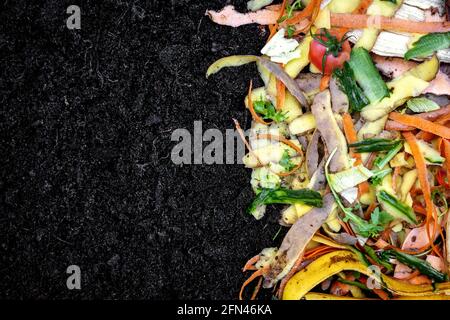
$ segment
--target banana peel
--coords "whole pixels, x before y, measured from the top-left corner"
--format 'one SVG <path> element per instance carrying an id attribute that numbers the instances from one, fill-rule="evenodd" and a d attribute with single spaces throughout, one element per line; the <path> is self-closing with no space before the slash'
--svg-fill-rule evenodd
<path id="1" fill-rule="evenodd" d="M 353 252 L 345 250 L 340 250 L 321 256 L 292 277 L 287 283 L 282 296 L 283 300 L 298 300 L 303 298 L 312 289 L 317 285 L 326 279 L 344 270 L 355 271 L 365 275 L 375 277 L 371 269 L 361 261 L 359 256 Z M 439 295 L 450 295 L 450 282 L 440 283 L 434 285 L 434 286 L 426 284 L 422 285 L 415 285 L 400 281 L 385 275 L 381 274 L 379 279 L 382 285 L 391 292 L 396 295 L 402 296 L 423 297 L 427 297 Z"/>
<path id="2" fill-rule="evenodd" d="M 244 65 L 250 63 L 258 61 L 258 57 L 253 55 L 233 55 L 235 56 L 230 56 L 222 58 L 216 61 L 212 64 L 209 67 L 206 73 L 207 78 L 212 75 L 218 72 L 222 69 L 228 67 L 236 67 Z"/>
<path id="3" fill-rule="evenodd" d="M 358 298 L 347 296 L 338 296 L 330 294 L 320 293 L 311 292 L 304 295 L 303 300 L 376 300 L 378 299 L 368 298 Z"/>
<path id="4" fill-rule="evenodd" d="M 368 298 L 358 298 L 346 296 L 339 296 L 328 294 L 320 293 L 316 293 L 310 292 L 312 293 L 308 293 L 302 298 L 305 300 L 378 300 L 380 299 Z M 391 299 L 392 300 L 450 300 L 450 296 L 444 295 L 429 295 L 431 296 L 426 296 L 418 298 L 413 296 L 402 296 Z"/>
<path id="5" fill-rule="evenodd" d="M 436 55 L 432 57 L 432 58 L 418 65 L 405 73 L 405 75 L 410 75 L 428 82 L 432 81 L 436 76 L 439 71 L 439 64 L 440 66 L 439 60 Z"/>
<path id="6" fill-rule="evenodd" d="M 386 97 L 380 101 L 369 105 L 362 110 L 361 114 L 363 118 L 369 121 L 375 121 L 384 117 L 392 111 L 406 102 L 408 98 L 418 96 L 429 86 L 429 82 L 435 78 L 439 70 L 439 59 L 434 55 L 432 58 L 420 64 L 387 84 L 389 88 L 393 91 L 390 97 Z"/>
<path id="7" fill-rule="evenodd" d="M 318 243 L 326 245 L 331 247 L 345 250 L 348 249 L 348 246 L 335 242 L 332 240 L 322 235 L 318 234 L 317 234 L 313 236 L 312 241 L 314 241 Z"/>
<path id="8" fill-rule="evenodd" d="M 312 38 L 310 35 L 306 35 L 296 50 L 300 50 L 300 57 L 292 60 L 288 62 L 284 68 L 285 72 L 292 78 L 296 78 L 299 74 L 309 63 L 309 57 L 310 43 L 312 42 Z"/>
<path id="9" fill-rule="evenodd" d="M 382 99 L 382 100 L 369 105 L 361 111 L 361 116 L 368 121 L 375 121 L 388 115 L 389 113 L 405 103 L 408 98 L 418 96 L 429 86 L 429 82 L 425 81 L 410 74 L 394 80 L 386 85 L 392 90 L 391 95 Z"/>

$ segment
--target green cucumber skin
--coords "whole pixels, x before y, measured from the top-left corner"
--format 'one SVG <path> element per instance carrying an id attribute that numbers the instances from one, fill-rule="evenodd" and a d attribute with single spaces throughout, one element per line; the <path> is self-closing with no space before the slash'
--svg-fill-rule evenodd
<path id="1" fill-rule="evenodd" d="M 426 143 L 422 140 L 418 140 L 419 148 L 424 155 L 424 158 L 431 163 L 440 165 L 441 164 L 445 162 L 445 158 L 441 157 L 440 153 L 428 144 Z"/>
<path id="2" fill-rule="evenodd" d="M 349 145 L 350 148 L 354 148 L 354 151 L 358 153 L 374 152 L 385 151 L 389 151 L 396 148 L 400 145 L 401 145 L 401 141 L 399 140 L 377 139 L 368 139 L 352 144 Z"/>
<path id="3" fill-rule="evenodd" d="M 373 138 L 371 139 L 367 139 L 348 145 L 351 147 L 368 146 L 376 144 L 385 144 L 394 142 L 395 140 L 384 139 L 378 138 Z"/>
<path id="4" fill-rule="evenodd" d="M 423 36 L 419 40 L 415 42 L 413 48 L 407 51 L 404 57 L 406 61 L 407 60 L 418 58 L 425 58 L 431 55 L 436 51 L 448 48 L 450 47 L 450 32 L 443 33 L 433 33 Z"/>
<path id="5" fill-rule="evenodd" d="M 351 57 L 348 62 L 354 74 L 355 78 L 357 82 L 363 90 L 365 95 L 371 103 L 375 103 L 386 97 L 390 95 L 389 91 L 386 84 L 381 77 L 372 60 L 369 53 L 366 49 L 362 48 L 357 48 L 352 50 Z"/>
<path id="6" fill-rule="evenodd" d="M 394 148 L 389 151 L 382 160 L 381 160 L 377 163 L 376 161 L 375 163 L 379 169 L 385 168 L 383 167 L 394 158 L 396 154 L 400 151 L 403 146 L 403 143 L 400 141 L 398 145 Z"/>
<path id="7" fill-rule="evenodd" d="M 385 210 L 392 215 L 397 218 L 405 220 L 410 223 L 417 224 L 417 221 L 413 210 L 399 201 L 393 196 L 383 190 L 378 193 L 377 197 L 378 197 L 380 203 L 381 203 L 386 207 Z"/>
<path id="8" fill-rule="evenodd" d="M 444 163 L 445 162 L 445 158 L 444 160 L 440 159 L 431 158 L 429 157 L 425 157 L 425 159 L 431 163 L 435 164 L 439 164 L 440 165 Z"/>
<path id="9" fill-rule="evenodd" d="M 393 250 L 389 250 L 384 252 L 385 255 L 394 257 L 400 262 L 410 267 L 412 267 L 418 270 L 425 275 L 429 276 L 435 280 L 439 282 L 443 282 L 447 281 L 448 277 L 446 274 L 440 272 L 432 267 L 429 263 L 414 256 L 404 253 Z"/>
<path id="10" fill-rule="evenodd" d="M 301 203 L 312 206 L 317 207 L 323 207 L 323 200 L 321 195 L 317 192 L 309 189 L 294 190 L 279 188 L 281 189 L 262 189 L 260 193 L 256 197 L 248 209 L 248 211 L 250 214 L 254 212 L 258 206 L 262 205 L 273 204 L 290 204 Z"/>

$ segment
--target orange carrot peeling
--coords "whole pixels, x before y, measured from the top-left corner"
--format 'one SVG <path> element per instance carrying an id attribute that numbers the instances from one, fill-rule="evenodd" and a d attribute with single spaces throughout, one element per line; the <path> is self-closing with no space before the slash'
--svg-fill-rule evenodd
<path id="1" fill-rule="evenodd" d="M 337 249 L 332 247 L 326 246 L 321 246 L 317 249 L 313 249 L 308 252 L 305 253 L 305 259 L 309 259 L 316 258 L 327 253 L 329 253 L 336 250 Z"/>
<path id="2" fill-rule="evenodd" d="M 321 92 L 325 90 L 329 87 L 330 79 L 331 79 L 331 75 L 323 75 L 321 79 L 320 86 L 320 90 Z"/>
<path id="3" fill-rule="evenodd" d="M 384 290 L 380 289 L 373 289 L 373 292 L 379 296 L 382 300 L 389 300 L 389 296 L 388 295 Z"/>
<path id="4" fill-rule="evenodd" d="M 365 14 L 369 6 L 372 4 L 373 0 L 362 0 L 359 5 L 352 13 L 355 14 Z M 351 30 L 349 28 L 341 27 L 339 28 L 335 28 L 336 32 L 339 36 L 340 39 L 344 37 L 346 33 L 347 33 Z"/>
<path id="5" fill-rule="evenodd" d="M 406 281 L 416 277 L 420 275 L 420 271 L 418 270 L 414 270 L 412 273 L 404 278 L 401 279 L 404 281 Z"/>
<path id="6" fill-rule="evenodd" d="M 248 102 L 248 107 L 254 121 L 264 125 L 270 125 L 271 122 L 267 122 L 262 119 L 257 113 L 254 109 L 254 107 L 252 99 L 252 82 L 250 79 L 250 84 L 249 86 L 247 102 Z"/>
<path id="7" fill-rule="evenodd" d="M 311 0 L 305 9 L 304 9 L 291 18 L 286 20 L 285 23 L 287 25 L 297 25 L 296 31 L 295 33 L 296 35 L 302 32 L 307 32 L 314 23 L 320 11 L 321 0 Z"/>
<path id="8" fill-rule="evenodd" d="M 299 12 L 293 17 L 289 19 L 286 20 L 286 24 L 290 25 L 297 24 L 303 20 L 303 19 L 307 18 L 313 14 L 314 10 L 314 9 L 317 5 L 318 0 L 311 0 L 309 4 L 303 10 Z"/>
<path id="9" fill-rule="evenodd" d="M 251 300 L 255 300 L 257 296 L 257 295 L 259 292 L 262 284 L 263 278 L 261 277 L 258 282 L 257 286 L 256 286 L 252 295 L 250 299 Z"/>
<path id="10" fill-rule="evenodd" d="M 358 142 L 357 141 L 357 134 L 355 129 L 353 125 L 353 121 L 350 115 L 351 114 L 345 113 L 343 116 L 343 122 L 344 132 L 346 137 L 349 144 Z M 364 182 L 358 185 L 359 195 L 360 196 L 365 193 L 369 192 L 369 185 L 367 181 Z M 354 166 L 358 166 L 358 165 L 362 164 L 362 159 L 360 154 L 356 153 L 350 152 L 351 156 L 356 160 L 354 164 Z"/>
<path id="11" fill-rule="evenodd" d="M 277 79 L 276 84 L 277 91 L 276 104 L 277 104 L 276 108 L 277 110 L 281 110 L 284 107 L 285 99 L 286 92 L 285 85 L 281 80 Z"/>
<path id="12" fill-rule="evenodd" d="M 338 219 L 338 222 L 342 227 L 345 231 L 347 233 L 354 236 L 355 235 L 353 231 L 349 225 L 347 225 L 349 224 L 340 219 Z"/>
<path id="13" fill-rule="evenodd" d="M 369 206 L 364 214 L 364 218 L 367 220 L 370 220 L 371 215 L 373 211 L 374 211 L 377 206 L 377 203 L 376 202 L 372 202 Z"/>
<path id="14" fill-rule="evenodd" d="M 445 125 L 446 122 L 450 121 L 450 105 L 438 109 L 440 110 L 435 111 L 427 112 L 416 114 L 413 116 L 415 117 L 423 119 L 434 122 L 438 124 Z M 398 122 L 391 120 L 386 121 L 385 130 L 396 131 L 411 131 L 415 130 L 415 127 L 410 126 L 402 124 Z M 421 134 L 425 134 L 427 132 L 424 132 L 419 134 L 418 138 Z"/>
<path id="15" fill-rule="evenodd" d="M 437 32 L 446 32 L 450 31 L 450 22 L 418 22 L 396 18 L 393 18 L 381 16 L 370 16 L 362 14 L 332 13 L 331 16 L 331 25 L 334 27 L 342 27 L 350 29 L 363 29 L 372 26 L 382 30 L 423 34 Z"/>
<path id="16" fill-rule="evenodd" d="M 427 214 L 427 212 L 425 208 L 423 208 L 423 206 L 419 204 L 413 204 L 413 208 L 414 212 L 421 214 L 426 216 Z"/>
<path id="17" fill-rule="evenodd" d="M 429 132 L 424 131 L 421 131 L 415 136 L 419 139 L 421 139 L 426 141 L 430 141 L 434 139 L 435 137 L 435 135 Z M 443 125 L 445 126 L 448 121 L 449 123 L 450 119 L 450 113 L 447 113 L 438 118 L 434 121 L 432 121 L 436 124 Z"/>
<path id="18" fill-rule="evenodd" d="M 245 134 L 240 125 L 238 121 L 239 120 L 237 120 L 233 118 L 233 120 L 235 124 L 236 130 L 238 133 L 242 141 L 252 155 L 257 159 L 259 165 L 260 164 L 263 162 L 259 159 L 259 158 L 254 152 L 250 145 L 245 136 Z"/>
<path id="19" fill-rule="evenodd" d="M 276 23 L 270 26 L 269 27 L 270 33 L 267 42 L 274 36 L 277 31 L 279 25 L 278 21 L 282 18 L 286 8 L 287 0 L 283 0 L 279 13 Z"/>
<path id="20" fill-rule="evenodd" d="M 248 285 L 255 279 L 259 277 L 264 275 L 267 270 L 267 268 L 263 268 L 254 272 L 243 284 L 239 293 L 239 300 L 243 300 L 243 297 L 242 297 L 244 289 Z"/>
<path id="21" fill-rule="evenodd" d="M 436 250 L 434 244 L 434 237 L 431 236 L 430 231 L 429 225 L 432 219 L 434 220 L 434 225 L 433 234 L 435 233 L 437 226 L 437 217 L 435 216 L 435 212 L 431 196 L 431 190 L 427 175 L 427 169 L 424 157 L 420 150 L 415 137 L 411 132 L 403 132 L 403 136 L 404 136 L 411 149 L 412 154 L 415 161 L 419 180 L 422 190 L 427 214 L 426 221 L 426 228 L 427 234 L 430 244 L 436 253 Z M 440 253 L 437 254 L 440 255 Z"/>
<path id="22" fill-rule="evenodd" d="M 368 7 L 372 4 L 373 0 L 362 0 L 358 6 L 353 12 L 355 14 L 363 14 L 367 11 Z"/>
<path id="23" fill-rule="evenodd" d="M 346 137 L 349 144 L 356 143 L 357 141 L 357 134 L 355 129 L 353 125 L 353 121 L 349 113 L 344 113 L 343 118 L 343 122 L 344 132 Z M 351 150 L 352 157 L 356 159 L 357 161 L 361 161 L 361 155 L 357 153 L 353 153 Z M 362 162 L 358 163 L 359 164 Z"/>
<path id="24" fill-rule="evenodd" d="M 260 257 L 260 255 L 258 254 L 247 261 L 243 268 L 243 271 L 252 270 L 250 269 L 255 268 L 254 265 L 255 263 L 259 261 Z"/>

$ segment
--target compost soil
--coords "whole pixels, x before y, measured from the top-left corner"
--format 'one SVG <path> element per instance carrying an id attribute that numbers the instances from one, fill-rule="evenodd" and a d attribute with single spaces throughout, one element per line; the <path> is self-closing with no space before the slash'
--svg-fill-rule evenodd
<path id="1" fill-rule="evenodd" d="M 242 103 L 250 79 L 258 81 L 255 65 L 225 70 L 207 80 L 204 75 L 208 65 L 220 57 L 235 54 L 257 54 L 268 35 L 256 26 L 233 28 L 215 25 L 204 15 L 206 8 L 219 9 L 232 1 L 195 1 L 183 0 L 161 1 L 32 1 L 3 1 L 0 5 L 1 32 L 0 37 L 0 140 L 0 195 L 0 298 L 62 299 L 235 299 L 247 274 L 240 271 L 245 261 L 265 247 L 278 245 L 284 231 L 273 241 L 278 229 L 279 210 L 272 210 L 262 221 L 256 221 L 244 211 L 254 196 L 249 185 L 250 172 L 241 165 L 175 165 L 171 160 L 171 150 L 177 142 L 170 141 L 174 129 L 184 128 L 192 132 L 194 121 L 202 120 L 203 129 L 216 128 L 223 132 L 233 127 L 232 117 L 238 119 L 243 127 L 249 127 L 250 119 Z M 66 7 L 76 3 L 81 9 L 81 30 L 68 30 Z M 68 290 L 66 268 L 77 264 L 81 270 L 81 290 Z M 243 11 L 246 1 L 236 1 L 231 2 Z"/>

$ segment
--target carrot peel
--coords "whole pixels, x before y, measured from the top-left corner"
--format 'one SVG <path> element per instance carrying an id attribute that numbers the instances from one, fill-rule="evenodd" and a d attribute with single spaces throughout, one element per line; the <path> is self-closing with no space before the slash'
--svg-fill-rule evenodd
<path id="1" fill-rule="evenodd" d="M 354 128 L 352 119 L 350 115 L 351 114 L 346 113 L 343 115 L 343 119 L 344 133 L 347 139 L 348 143 L 356 143 L 357 141 L 357 134 L 355 128 Z M 360 196 L 365 193 L 369 192 L 369 185 L 366 181 L 358 185 L 359 195 Z M 362 159 L 360 154 L 351 152 L 351 156 L 356 160 L 354 164 L 354 166 L 358 166 L 358 165 L 362 164 Z"/>
<path id="2" fill-rule="evenodd" d="M 285 102 L 285 98 L 286 92 L 285 85 L 281 80 L 277 79 L 276 83 L 277 91 L 277 99 L 276 97 L 277 104 L 276 108 L 277 110 L 281 110 L 283 107 Z"/>
<path id="3" fill-rule="evenodd" d="M 396 113 L 397 112 L 393 112 L 389 114 L 389 118 L 398 122 L 405 125 L 411 126 L 418 129 L 431 133 L 446 139 L 450 139 L 450 128 L 444 126 L 418 117 L 409 115 Z"/>
<path id="4" fill-rule="evenodd" d="M 246 264 L 244 265 L 243 270 L 244 272 L 248 270 L 254 270 L 254 264 L 259 261 L 260 257 L 260 255 L 257 255 L 248 260 Z"/>
<path id="5" fill-rule="evenodd" d="M 421 34 L 436 32 L 446 32 L 450 31 L 450 22 L 418 22 L 395 18 L 380 16 L 370 16 L 362 14 L 332 13 L 331 16 L 331 25 L 335 27 L 341 27 L 351 29 L 363 29 L 374 25 L 377 29 L 413 33 L 423 33 Z"/>
<path id="6" fill-rule="evenodd" d="M 432 219 L 434 220 L 434 225 L 433 234 L 435 233 L 437 226 L 437 218 L 434 213 L 434 208 L 431 196 L 431 191 L 430 184 L 427 177 L 427 169 L 424 157 L 420 150 L 416 139 L 414 135 L 410 132 L 403 132 L 403 136 L 404 136 L 411 149 L 414 159 L 416 163 L 416 167 L 420 184 L 422 189 L 423 195 L 425 202 L 426 211 L 427 215 L 426 220 L 426 229 L 429 242 L 435 252 L 440 256 L 440 253 L 436 252 L 437 251 L 434 245 L 434 240 L 430 233 L 430 229 L 429 226 Z"/>
<path id="7" fill-rule="evenodd" d="M 259 277 L 264 275 L 267 270 L 267 268 L 263 268 L 256 271 L 244 282 L 239 293 L 239 300 L 243 300 L 243 292 L 246 286 L 247 286 L 254 280 Z"/>
<path id="8" fill-rule="evenodd" d="M 247 100 L 248 104 L 248 107 L 253 119 L 257 122 L 264 125 L 270 125 L 271 123 L 272 122 L 267 122 L 262 119 L 257 113 L 254 109 L 254 105 L 252 99 L 252 81 L 250 81 Z"/>

